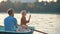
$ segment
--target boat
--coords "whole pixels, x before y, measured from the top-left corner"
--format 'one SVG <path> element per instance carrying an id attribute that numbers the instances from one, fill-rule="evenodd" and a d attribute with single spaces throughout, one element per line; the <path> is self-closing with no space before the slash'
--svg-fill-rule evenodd
<path id="1" fill-rule="evenodd" d="M 4 26 L 0 26 L 0 34 L 33 34 L 34 31 L 32 30 L 28 32 L 17 32 L 13 31 L 15 32 L 9 31 L 4 31 Z M 34 29 L 34 27 L 28 26 L 32 29 Z"/>

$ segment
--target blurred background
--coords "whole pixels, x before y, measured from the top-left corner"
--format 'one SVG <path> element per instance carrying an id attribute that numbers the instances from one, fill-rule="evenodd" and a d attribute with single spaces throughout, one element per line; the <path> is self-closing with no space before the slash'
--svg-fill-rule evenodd
<path id="1" fill-rule="evenodd" d="M 4 18 L 5 18 L 9 15 L 5 12 L 10 8 L 13 8 L 15 13 L 15 16 L 13 16 L 17 19 L 18 23 L 19 24 L 20 24 L 21 16 L 20 12 L 22 11 L 20 10 L 25 10 L 23 9 L 27 10 L 27 16 L 26 16 L 28 20 L 29 15 L 31 14 L 32 17 L 31 18 L 30 23 L 26 24 L 28 25 L 36 27 L 35 28 L 35 29 L 45 32 L 49 34 L 60 34 L 60 0 L 0 0 L 0 25 L 4 26 Z M 41 33 L 35 32 L 32 34 L 43 34 Z"/>
<path id="2" fill-rule="evenodd" d="M 60 3 L 59 5 L 60 1 L 60 0 L 0 0 L 0 12 L 4 13 L 4 11 L 5 13 L 8 8 L 13 8 L 14 9 L 16 13 L 20 13 L 21 10 L 26 9 L 26 10 L 31 12 L 32 13 L 60 13 L 59 11 L 60 7 Z"/>

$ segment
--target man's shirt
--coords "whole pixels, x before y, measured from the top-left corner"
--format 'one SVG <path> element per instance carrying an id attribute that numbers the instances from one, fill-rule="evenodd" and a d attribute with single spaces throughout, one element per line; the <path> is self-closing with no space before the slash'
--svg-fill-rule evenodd
<path id="1" fill-rule="evenodd" d="M 15 31 L 18 25 L 17 26 L 17 22 L 16 18 L 13 17 L 13 16 L 9 16 L 5 18 L 4 21 L 4 25 L 5 31 Z"/>

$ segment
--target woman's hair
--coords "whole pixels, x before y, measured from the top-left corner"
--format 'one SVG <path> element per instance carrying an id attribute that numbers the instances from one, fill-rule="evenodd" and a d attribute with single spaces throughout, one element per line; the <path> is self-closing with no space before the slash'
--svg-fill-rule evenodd
<path id="1" fill-rule="evenodd" d="M 22 14 L 26 13 L 26 10 L 22 10 L 21 13 Z"/>
<path id="2" fill-rule="evenodd" d="M 12 13 L 13 9 L 11 8 L 7 10 L 7 12 L 10 16 Z"/>

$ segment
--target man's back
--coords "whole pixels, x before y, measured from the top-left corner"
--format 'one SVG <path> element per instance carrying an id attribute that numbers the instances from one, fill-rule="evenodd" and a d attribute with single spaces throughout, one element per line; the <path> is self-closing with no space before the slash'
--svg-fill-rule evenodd
<path id="1" fill-rule="evenodd" d="M 15 30 L 15 27 L 17 26 L 17 20 L 13 16 L 9 16 L 7 18 L 4 19 L 4 24 L 5 26 L 4 27 L 5 27 L 5 31 L 14 31 Z M 16 25 L 16 26 L 15 26 Z"/>

